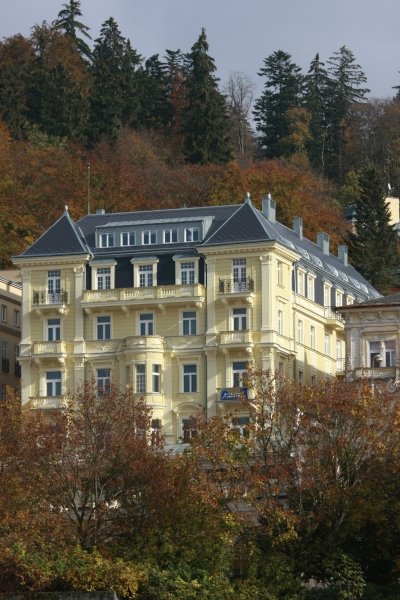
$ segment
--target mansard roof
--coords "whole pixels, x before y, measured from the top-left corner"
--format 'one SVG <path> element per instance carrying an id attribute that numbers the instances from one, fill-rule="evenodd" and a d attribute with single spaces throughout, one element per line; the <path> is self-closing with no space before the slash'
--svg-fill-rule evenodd
<path id="1" fill-rule="evenodd" d="M 305 238 L 297 232 L 276 221 L 274 203 L 271 198 L 267 198 L 270 209 L 274 205 L 271 212 L 267 209 L 261 212 L 254 207 L 248 196 L 243 204 L 152 210 L 108 214 L 102 211 L 95 214 L 86 215 L 74 224 L 67 211 L 30 247 L 18 258 L 51 257 L 85 254 L 97 259 L 116 259 L 120 257 L 136 258 L 148 255 L 150 248 L 139 244 L 135 246 L 123 247 L 112 246 L 104 248 L 96 247 L 96 230 L 107 231 L 107 228 L 131 228 L 147 226 L 189 224 L 207 222 L 205 237 L 199 242 L 151 244 L 151 253 L 156 255 L 167 254 L 178 255 L 189 252 L 200 253 L 210 247 L 226 245 L 276 242 L 293 251 L 299 256 L 298 264 L 308 272 L 353 295 L 356 300 L 379 298 L 379 293 L 351 266 L 323 249 L 317 244 Z"/>
<path id="2" fill-rule="evenodd" d="M 68 210 L 66 206 L 63 215 L 47 230 L 25 251 L 19 257 L 35 257 L 81 255 L 83 254 L 87 255 L 89 251 L 82 234 L 69 215 Z"/>

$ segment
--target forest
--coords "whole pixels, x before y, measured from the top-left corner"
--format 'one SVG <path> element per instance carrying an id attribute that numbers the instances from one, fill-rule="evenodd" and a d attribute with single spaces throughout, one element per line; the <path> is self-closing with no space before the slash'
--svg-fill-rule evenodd
<path id="1" fill-rule="evenodd" d="M 94 382 L 88 382 L 66 399 L 64 408 L 50 422 L 33 410 L 21 410 L 17 399 L 0 404 L 0 590 L 5 594 L 61 590 L 114 590 L 121 599 L 153 600 L 397 600 L 399 593 L 399 404 L 394 394 L 375 394 L 367 380 L 357 384 L 332 380 L 310 387 L 278 379 L 268 372 L 250 371 L 248 383 L 254 391 L 254 399 L 242 398 L 251 420 L 241 432 L 236 413 L 205 420 L 203 413 L 193 415 L 198 434 L 182 452 L 166 453 L 159 429 L 152 429 L 151 409 L 130 388 L 112 389 L 99 396 Z"/>
<path id="2" fill-rule="evenodd" d="M 98 37 L 94 39 L 84 21 L 80 0 L 69 0 L 50 23 L 33 24 L 30 37 L 17 34 L 0 42 L 0 209 L 2 216 L 0 228 L 0 258 L 3 268 L 11 264 L 10 257 L 26 248 L 39 234 L 59 217 L 66 203 L 74 219 L 98 208 L 114 211 L 241 202 L 249 191 L 256 206 L 269 191 L 278 203 L 278 218 L 290 227 L 294 216 L 303 217 L 306 235 L 312 239 L 322 229 L 331 235 L 333 246 L 346 237 L 347 227 L 342 217 L 343 207 L 361 199 L 360 173 L 367 167 L 374 170 L 381 184 L 381 195 L 400 187 L 400 100 L 395 88 L 393 98 L 368 99 L 367 77 L 350 49 L 343 45 L 324 63 L 317 52 L 305 74 L 286 51 L 278 50 L 263 59 L 259 74 L 265 85 L 259 98 L 254 98 L 254 85 L 244 73 L 232 72 L 226 85 L 221 88 L 204 29 L 189 50 L 166 50 L 164 56 L 155 55 L 145 58 L 121 33 L 117 22 L 111 17 L 102 24 Z"/>

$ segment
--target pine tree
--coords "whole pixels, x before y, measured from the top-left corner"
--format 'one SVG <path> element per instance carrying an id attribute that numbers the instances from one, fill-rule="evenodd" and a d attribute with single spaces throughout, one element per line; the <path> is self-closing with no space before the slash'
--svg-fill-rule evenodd
<path id="1" fill-rule="evenodd" d="M 81 0 L 69 0 L 69 3 L 63 4 L 63 9 L 58 14 L 58 18 L 54 23 L 57 29 L 63 31 L 66 36 L 71 38 L 74 42 L 81 55 L 89 59 L 91 58 L 91 51 L 87 43 L 80 37 L 78 37 L 78 33 L 84 36 L 88 39 L 92 39 L 89 33 L 89 27 L 80 22 L 77 18 L 82 16 L 80 8 Z"/>
<path id="2" fill-rule="evenodd" d="M 347 125 L 346 121 L 352 104 L 362 102 L 370 89 L 361 86 L 366 83 L 367 79 L 360 65 L 355 62 L 355 57 L 351 50 L 343 46 L 328 60 L 329 67 L 328 71 L 330 79 L 329 92 L 330 103 L 327 109 L 328 133 L 328 152 L 329 156 L 328 175 L 341 182 L 343 175 L 342 163 L 345 141 L 344 133 Z"/>
<path id="3" fill-rule="evenodd" d="M 360 194 L 355 203 L 356 223 L 356 232 L 349 234 L 349 250 L 351 261 L 357 270 L 381 292 L 387 292 L 396 282 L 397 270 L 400 264 L 397 243 L 397 234 L 392 225 L 389 224 L 390 218 L 389 210 L 385 200 L 385 187 L 375 167 L 367 166 L 360 170 L 359 179 Z"/>
<path id="4" fill-rule="evenodd" d="M 190 53 L 186 55 L 187 70 L 186 91 L 186 97 L 187 105 L 184 109 L 183 118 L 183 133 L 185 140 L 185 153 L 187 161 L 191 163 L 223 163 L 229 161 L 232 155 L 232 151 L 229 139 L 229 122 L 225 99 L 218 89 L 217 79 L 213 74 L 216 69 L 214 61 L 208 54 L 208 45 L 205 30 L 203 29 L 197 41 L 192 47 Z"/>
<path id="5" fill-rule="evenodd" d="M 141 108 L 139 118 L 139 126 L 151 129 L 162 129 L 168 121 L 168 106 L 166 86 L 164 76 L 163 64 L 159 59 L 159 55 L 157 54 L 148 58 L 145 63 L 141 79 Z"/>
<path id="6" fill-rule="evenodd" d="M 88 134 L 89 142 L 94 143 L 104 136 L 110 140 L 116 140 L 121 125 L 124 106 L 126 100 L 122 95 L 127 88 L 125 62 L 126 40 L 121 34 L 115 20 L 111 17 L 101 25 L 100 37 L 96 39 L 93 54 L 93 62 L 91 71 L 93 79 L 93 84 L 91 98 L 91 116 L 90 129 Z"/>
<path id="7" fill-rule="evenodd" d="M 68 138 L 78 142 L 84 140 L 89 114 L 89 76 L 86 63 L 78 51 L 72 40 L 64 35 L 53 26 L 44 25 L 34 27 L 31 37 L 32 46 L 36 55 L 28 96 L 29 116 L 31 123 L 37 125 L 41 131 L 51 136 Z"/>
<path id="8" fill-rule="evenodd" d="M 327 111 L 330 85 L 329 84 L 329 78 L 324 64 L 317 53 L 315 57 L 310 64 L 310 67 L 305 77 L 304 100 L 304 105 L 310 115 L 310 129 L 311 139 L 308 144 L 308 152 L 311 165 L 323 172 L 324 172 L 325 155 L 325 148 L 327 132 Z"/>
<path id="9" fill-rule="evenodd" d="M 266 77 L 263 93 L 255 103 L 254 113 L 257 129 L 260 133 L 259 143 L 265 155 L 270 158 L 282 155 L 284 150 L 281 146 L 281 141 L 289 135 L 287 112 L 291 109 L 300 107 L 302 102 L 303 80 L 300 68 L 291 59 L 291 55 L 279 49 L 264 59 L 264 65 L 259 72 L 260 76 Z"/>

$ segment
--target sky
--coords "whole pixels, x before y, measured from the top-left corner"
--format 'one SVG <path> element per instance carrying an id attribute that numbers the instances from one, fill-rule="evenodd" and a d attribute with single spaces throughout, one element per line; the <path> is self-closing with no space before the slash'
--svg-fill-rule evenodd
<path id="1" fill-rule="evenodd" d="M 350 48 L 367 76 L 371 97 L 384 98 L 394 96 L 393 86 L 400 83 L 400 38 L 399 34 L 400 0 L 289 0 L 81 0 L 82 22 L 89 27 L 93 39 L 99 36 L 101 24 L 111 16 L 116 20 L 123 36 L 130 39 L 134 48 L 145 58 L 157 53 L 163 58 L 166 49 L 188 51 L 198 38 L 203 26 L 206 30 L 210 55 L 214 58 L 220 83 L 224 86 L 231 72 L 243 72 L 255 84 L 255 97 L 259 96 L 263 87 L 263 80 L 258 74 L 264 59 L 276 50 L 283 50 L 291 54 L 293 60 L 306 72 L 316 52 L 324 62 L 343 45 Z M 29 36 L 32 25 L 55 20 L 65 0 L 0 0 L 0 37 L 5 38 L 18 33 Z"/>

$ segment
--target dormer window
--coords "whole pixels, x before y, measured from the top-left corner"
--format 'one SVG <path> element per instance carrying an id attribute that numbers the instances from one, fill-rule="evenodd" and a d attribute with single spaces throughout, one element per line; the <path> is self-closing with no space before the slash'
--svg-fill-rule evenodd
<path id="1" fill-rule="evenodd" d="M 142 244 L 145 245 L 153 245 L 157 243 L 157 235 L 155 230 L 147 230 L 142 232 Z"/>
<path id="2" fill-rule="evenodd" d="M 99 245 L 101 248 L 110 247 L 114 247 L 115 245 L 115 234 L 113 233 L 101 233 L 99 236 Z"/>
<path id="3" fill-rule="evenodd" d="M 98 260 L 94 260 L 89 263 L 91 267 L 91 281 L 93 290 L 107 290 L 115 288 L 115 271 L 116 261 L 114 260 L 100 259 Z"/>
<path id="4" fill-rule="evenodd" d="M 177 229 L 167 229 L 163 231 L 163 243 L 167 244 L 170 243 L 177 243 L 178 239 L 178 233 Z"/>
<path id="5" fill-rule="evenodd" d="M 131 231 L 127 232 L 121 232 L 121 238 L 120 236 L 121 246 L 134 246 L 135 244 L 135 232 Z"/>
<path id="6" fill-rule="evenodd" d="M 177 285 L 186 285 L 197 284 L 199 280 L 199 257 L 189 257 L 182 255 L 177 255 L 173 257 L 175 264 L 175 280 Z"/>
<path id="7" fill-rule="evenodd" d="M 189 227 L 185 228 L 185 242 L 189 242 L 198 241 L 200 240 L 200 228 L 198 227 Z"/>

